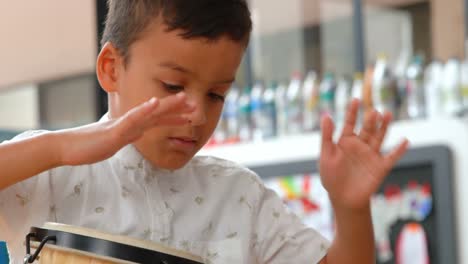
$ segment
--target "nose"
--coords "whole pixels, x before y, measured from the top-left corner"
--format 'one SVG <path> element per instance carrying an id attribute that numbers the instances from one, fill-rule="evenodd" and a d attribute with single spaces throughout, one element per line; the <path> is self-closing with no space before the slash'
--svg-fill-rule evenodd
<path id="1" fill-rule="evenodd" d="M 195 105 L 195 108 L 193 112 L 188 115 L 189 120 L 192 125 L 197 126 L 205 124 L 207 120 L 206 111 L 204 104 L 203 99 L 198 99 L 192 98 L 188 100 L 190 104 Z"/>

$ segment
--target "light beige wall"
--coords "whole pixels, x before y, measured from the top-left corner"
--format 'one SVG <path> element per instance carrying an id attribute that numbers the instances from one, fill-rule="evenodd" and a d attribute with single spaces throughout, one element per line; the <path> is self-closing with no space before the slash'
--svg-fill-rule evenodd
<path id="1" fill-rule="evenodd" d="M 445 60 L 454 57 L 462 58 L 464 54 L 464 0 L 431 0 L 432 26 L 432 44 L 433 56 L 438 59 Z"/>
<path id="2" fill-rule="evenodd" d="M 347 17 L 350 15 L 352 6 L 351 1 L 335 0 L 290 0 L 286 1 L 282 0 L 251 0 L 251 8 L 254 20 L 254 26 L 256 31 L 260 34 L 269 34 L 278 32 L 303 28 L 308 25 L 317 25 L 326 21 L 332 20 L 343 17 Z"/>
<path id="3" fill-rule="evenodd" d="M 35 85 L 26 85 L 24 86 L 16 87 L 13 89 L 5 90 L 0 93 L 0 129 L 7 129 L 19 131 L 37 128 L 39 125 L 39 105 L 38 90 Z"/>
<path id="4" fill-rule="evenodd" d="M 365 26 L 366 30 L 365 34 L 366 40 L 366 56 L 368 64 L 374 63 L 380 54 L 385 54 L 390 63 L 394 67 L 398 65 L 399 60 L 403 60 L 403 64 L 412 58 L 413 52 L 413 37 L 411 16 L 409 12 L 392 8 L 366 8 L 365 13 Z"/>
<path id="5" fill-rule="evenodd" d="M 270 34 L 275 32 L 289 30 L 310 25 L 314 25 L 343 18 L 347 19 L 352 15 L 353 5 L 351 0 L 259 0 L 250 0 L 252 13 L 254 14 L 254 25 L 257 31 L 262 34 Z M 364 0 L 365 7 L 391 8 L 426 2 L 430 0 Z"/>
<path id="6" fill-rule="evenodd" d="M 93 71 L 96 51 L 96 24 L 95 4 L 94 0 L 13 0 L 0 0 L 0 89 L 23 83 L 33 83 L 46 80 L 59 79 L 65 76 Z"/>

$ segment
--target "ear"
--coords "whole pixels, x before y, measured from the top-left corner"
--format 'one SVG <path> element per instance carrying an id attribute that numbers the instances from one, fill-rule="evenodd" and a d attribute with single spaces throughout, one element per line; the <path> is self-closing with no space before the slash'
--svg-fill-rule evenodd
<path id="1" fill-rule="evenodd" d="M 123 61 L 123 59 L 118 50 L 108 41 L 103 47 L 100 52 L 97 59 L 96 66 L 96 72 L 98 80 L 101 86 L 107 93 L 116 92 L 118 88 L 118 84 L 119 76 Z"/>

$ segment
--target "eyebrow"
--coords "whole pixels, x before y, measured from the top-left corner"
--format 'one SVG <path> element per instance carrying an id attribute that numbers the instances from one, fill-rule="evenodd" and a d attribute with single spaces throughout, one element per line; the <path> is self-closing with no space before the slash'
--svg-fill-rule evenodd
<path id="1" fill-rule="evenodd" d="M 183 67 L 173 62 L 169 62 L 169 61 L 167 62 L 163 62 L 159 64 L 159 66 L 173 70 L 183 73 L 190 74 L 194 74 L 194 73 L 186 68 Z"/>
<path id="2" fill-rule="evenodd" d="M 195 75 L 195 73 L 184 67 L 173 62 L 167 61 L 168 62 L 163 62 L 158 65 L 161 67 L 162 67 L 166 68 L 186 74 Z M 213 83 L 220 84 L 230 84 L 234 82 L 235 81 L 235 77 L 230 79 L 222 81 L 217 81 Z"/>

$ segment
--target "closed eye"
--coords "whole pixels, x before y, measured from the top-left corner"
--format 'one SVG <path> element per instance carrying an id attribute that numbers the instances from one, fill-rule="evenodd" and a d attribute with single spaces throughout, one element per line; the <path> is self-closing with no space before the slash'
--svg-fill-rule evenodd
<path id="1" fill-rule="evenodd" d="M 175 85 L 163 82 L 161 82 L 163 86 L 168 92 L 172 93 L 176 93 L 180 92 L 184 90 L 184 86 L 179 85 Z M 218 102 L 224 102 L 225 100 L 225 96 L 217 93 L 211 92 L 208 95 L 211 100 Z"/>
<path id="2" fill-rule="evenodd" d="M 184 87 L 180 85 L 175 85 L 162 82 L 161 82 L 164 88 L 169 92 L 173 93 L 177 93 L 184 90 Z"/>
<path id="3" fill-rule="evenodd" d="M 217 94 L 218 93 L 209 93 L 209 97 L 214 100 L 217 101 L 224 102 L 225 100 L 225 96 Z"/>

